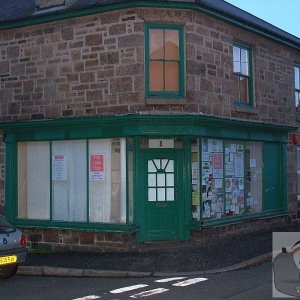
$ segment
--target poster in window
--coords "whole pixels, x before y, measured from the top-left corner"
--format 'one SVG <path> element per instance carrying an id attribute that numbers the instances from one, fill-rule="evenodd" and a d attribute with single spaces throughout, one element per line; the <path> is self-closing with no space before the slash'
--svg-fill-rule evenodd
<path id="1" fill-rule="evenodd" d="M 236 153 L 235 162 L 235 177 L 244 177 L 244 155 L 241 153 Z"/>
<path id="2" fill-rule="evenodd" d="M 223 176 L 223 153 L 213 153 L 213 178 L 222 178 Z"/>
<path id="3" fill-rule="evenodd" d="M 104 159 L 104 155 L 102 154 L 91 154 L 90 157 L 90 168 L 89 177 L 91 181 L 104 181 L 105 179 L 105 172 Z"/>
<path id="4" fill-rule="evenodd" d="M 52 177 L 53 181 L 66 181 L 67 179 L 67 160 L 66 155 L 59 154 L 55 154 L 54 156 L 53 154 L 53 164 Z"/>

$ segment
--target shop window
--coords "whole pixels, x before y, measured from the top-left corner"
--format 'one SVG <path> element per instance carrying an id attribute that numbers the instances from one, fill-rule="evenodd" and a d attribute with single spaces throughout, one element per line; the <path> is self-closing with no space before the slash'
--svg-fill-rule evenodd
<path id="1" fill-rule="evenodd" d="M 300 102 L 300 66 L 295 66 L 294 68 L 295 84 L 295 101 L 296 111 L 299 112 Z"/>
<path id="2" fill-rule="evenodd" d="M 146 95 L 149 97 L 153 96 L 168 97 L 183 97 L 183 66 L 184 62 L 183 53 L 183 30 L 181 26 L 173 25 L 168 25 L 148 24 L 146 27 L 145 38 L 146 36 L 146 56 L 145 54 L 146 62 Z"/>
<path id="3" fill-rule="evenodd" d="M 207 220 L 220 219 L 229 217 L 240 216 L 251 213 L 257 213 L 262 211 L 262 144 L 258 142 L 231 141 L 229 140 L 225 141 L 217 139 L 202 139 L 201 164 L 201 188 L 202 210 L 202 218 Z M 197 188 L 193 186 L 193 192 Z M 194 215 L 194 205 L 193 207 L 193 217 Z M 196 165 L 191 168 L 196 168 Z"/>
<path id="4" fill-rule="evenodd" d="M 79 141 L 60 141 L 52 143 L 52 214 L 53 220 L 60 221 L 87 221 L 87 205 L 87 183 L 84 179 L 86 176 L 86 143 L 83 139 Z"/>
<path id="5" fill-rule="evenodd" d="M 252 100 L 252 83 L 250 63 L 250 52 L 249 48 L 239 45 L 233 45 L 233 67 L 234 77 L 233 75 L 234 83 L 234 92 L 235 100 L 237 100 L 237 104 L 248 105 L 253 105 Z"/>
<path id="6" fill-rule="evenodd" d="M 67 222 L 126 223 L 126 144 L 125 139 L 96 139 L 94 140 L 58 141 L 48 142 L 30 142 L 18 144 L 18 219 L 24 219 L 59 221 Z"/>
<path id="7" fill-rule="evenodd" d="M 202 159 L 201 164 L 202 162 L 202 219 L 219 219 L 224 217 L 224 182 L 223 178 L 224 174 L 223 167 L 223 141 L 215 139 L 202 139 L 202 154 L 201 152 Z"/>
<path id="8" fill-rule="evenodd" d="M 48 220 L 50 216 L 50 166 L 49 162 L 50 152 L 49 142 L 25 142 L 18 144 L 18 218 L 23 219 L 33 219 Z"/>

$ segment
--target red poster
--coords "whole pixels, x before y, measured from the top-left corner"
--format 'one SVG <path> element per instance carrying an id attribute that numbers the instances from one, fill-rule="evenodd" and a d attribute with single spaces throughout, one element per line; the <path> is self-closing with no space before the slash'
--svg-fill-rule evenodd
<path id="1" fill-rule="evenodd" d="M 91 155 L 90 158 L 90 171 L 93 172 L 103 172 L 104 170 L 104 155 L 100 154 L 98 155 Z"/>
<path id="2" fill-rule="evenodd" d="M 223 168 L 222 163 L 223 165 L 223 158 L 222 160 L 223 156 L 222 158 L 223 154 L 221 153 L 214 153 L 213 156 L 213 168 L 217 170 L 219 170 Z"/>

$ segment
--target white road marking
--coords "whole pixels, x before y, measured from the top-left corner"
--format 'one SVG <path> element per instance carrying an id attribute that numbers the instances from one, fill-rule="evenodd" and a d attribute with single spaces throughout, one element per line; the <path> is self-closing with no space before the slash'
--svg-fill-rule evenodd
<path id="1" fill-rule="evenodd" d="M 169 291 L 169 289 L 160 288 L 156 288 L 158 289 L 155 289 L 147 291 L 132 295 L 131 297 L 130 295 L 130 298 L 134 298 L 137 299 L 150 296 L 159 294 Z"/>
<path id="2" fill-rule="evenodd" d="M 74 300 L 98 300 L 102 298 L 99 296 L 94 295 L 90 295 L 88 296 L 87 296 L 79 298 L 73 299 Z"/>
<path id="3" fill-rule="evenodd" d="M 146 284 L 137 284 L 139 285 L 135 285 L 122 288 L 116 289 L 109 292 L 113 294 L 118 294 L 138 289 L 149 286 Z"/>
<path id="4" fill-rule="evenodd" d="M 183 281 L 173 284 L 173 286 L 182 287 L 183 287 L 195 284 L 199 282 L 202 282 L 208 280 L 207 278 L 194 278 L 190 279 Z"/>
<path id="5" fill-rule="evenodd" d="M 168 278 L 156 280 L 154 281 L 160 283 L 165 283 L 173 281 L 185 279 L 187 277 L 175 277 L 171 278 Z"/>

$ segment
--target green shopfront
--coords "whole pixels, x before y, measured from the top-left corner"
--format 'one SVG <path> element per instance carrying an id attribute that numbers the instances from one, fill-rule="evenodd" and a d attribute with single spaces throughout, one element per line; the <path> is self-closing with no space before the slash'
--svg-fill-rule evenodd
<path id="1" fill-rule="evenodd" d="M 45 230 L 65 230 L 119 233 L 133 236 L 135 241 L 140 242 L 155 240 L 190 240 L 192 231 L 201 231 L 202 227 L 214 227 L 244 221 L 287 215 L 287 152 L 288 132 L 294 131 L 293 127 L 283 126 L 198 115 L 130 115 L 15 122 L 0 124 L 5 133 L 6 159 L 5 196 L 5 215 L 15 224 L 23 228 Z"/>

